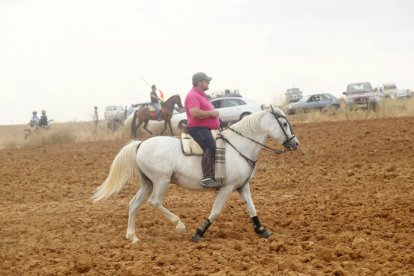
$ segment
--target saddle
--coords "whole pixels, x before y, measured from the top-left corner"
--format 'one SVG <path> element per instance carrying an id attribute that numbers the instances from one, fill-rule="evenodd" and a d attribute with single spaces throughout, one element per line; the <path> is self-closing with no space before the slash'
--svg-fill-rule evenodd
<path id="1" fill-rule="evenodd" d="M 150 114 L 150 118 L 154 120 L 160 119 L 158 118 L 161 116 L 163 108 L 161 108 L 160 112 L 158 112 L 151 106 L 148 107 L 150 113 L 148 114 Z"/>
<path id="2" fill-rule="evenodd" d="M 182 150 L 185 156 L 186 155 L 202 155 L 203 151 L 199 144 L 192 138 L 190 134 L 186 133 L 182 133 L 181 136 L 181 140 Z M 212 135 L 214 139 L 215 141 L 217 137 L 217 130 L 211 130 Z"/>

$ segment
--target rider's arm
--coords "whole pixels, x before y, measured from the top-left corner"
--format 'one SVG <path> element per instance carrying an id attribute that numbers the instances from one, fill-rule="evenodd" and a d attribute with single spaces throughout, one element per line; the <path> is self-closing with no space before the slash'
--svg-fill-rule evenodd
<path id="1" fill-rule="evenodd" d="M 198 108 L 194 107 L 195 108 L 190 108 L 189 111 L 190 115 L 194 118 L 199 119 L 203 119 L 211 117 L 219 117 L 219 113 L 215 110 L 207 111 L 202 110 Z"/>

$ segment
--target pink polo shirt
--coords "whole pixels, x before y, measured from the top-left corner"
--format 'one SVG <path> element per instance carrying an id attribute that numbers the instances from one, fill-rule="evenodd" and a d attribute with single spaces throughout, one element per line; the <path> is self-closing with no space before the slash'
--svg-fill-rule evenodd
<path id="1" fill-rule="evenodd" d="M 215 109 L 208 99 L 205 93 L 196 89 L 194 86 L 188 93 L 185 99 L 185 104 L 184 102 L 187 117 L 188 121 L 188 127 L 206 127 L 210 129 L 218 129 L 220 125 L 218 117 L 210 117 L 202 119 L 193 118 L 189 111 L 192 108 L 198 108 L 204 111 L 211 111 Z"/>

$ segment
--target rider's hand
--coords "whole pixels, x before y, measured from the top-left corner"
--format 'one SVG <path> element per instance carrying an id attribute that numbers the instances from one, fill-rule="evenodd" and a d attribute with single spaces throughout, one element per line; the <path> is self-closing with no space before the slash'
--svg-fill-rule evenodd
<path id="1" fill-rule="evenodd" d="M 210 116 L 213 117 L 219 117 L 219 112 L 215 110 L 211 111 L 211 112 Z"/>

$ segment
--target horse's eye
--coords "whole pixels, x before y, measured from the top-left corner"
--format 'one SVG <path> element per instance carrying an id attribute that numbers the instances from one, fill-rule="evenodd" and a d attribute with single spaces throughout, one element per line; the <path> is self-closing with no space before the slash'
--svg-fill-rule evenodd
<path id="1" fill-rule="evenodd" d="M 288 125 L 285 121 L 283 124 L 283 127 L 287 128 Z"/>

